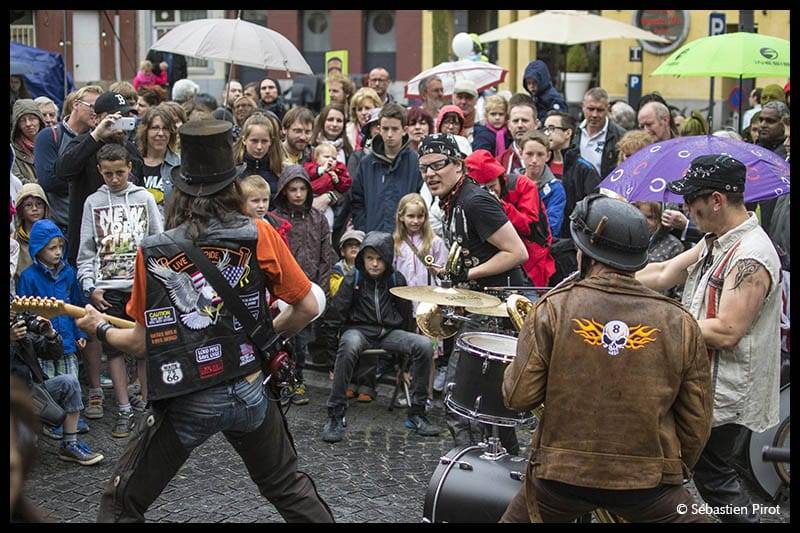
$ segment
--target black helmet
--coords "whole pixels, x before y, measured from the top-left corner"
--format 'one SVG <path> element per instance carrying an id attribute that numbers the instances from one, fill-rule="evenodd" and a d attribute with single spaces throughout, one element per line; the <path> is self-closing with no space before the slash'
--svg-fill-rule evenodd
<path id="1" fill-rule="evenodd" d="M 577 203 L 570 217 L 570 231 L 576 246 L 584 253 L 599 262 L 620 270 L 636 272 L 647 264 L 650 235 L 646 220 L 637 208 L 628 203 L 599 194 L 592 194 Z"/>

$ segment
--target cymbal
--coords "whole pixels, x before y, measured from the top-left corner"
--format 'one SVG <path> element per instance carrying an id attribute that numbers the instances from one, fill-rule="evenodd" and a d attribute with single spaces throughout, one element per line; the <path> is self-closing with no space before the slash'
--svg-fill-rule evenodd
<path id="1" fill-rule="evenodd" d="M 500 305 L 488 307 L 466 307 L 465 310 L 470 313 L 482 315 L 486 316 L 499 317 L 509 317 L 506 303 L 502 302 Z"/>
<path id="2" fill-rule="evenodd" d="M 409 287 L 406 286 L 402 287 L 394 287 L 390 289 L 391 293 L 403 299 L 446 306 L 465 307 L 487 307 L 496 306 L 501 304 L 501 300 L 495 297 L 480 292 L 456 288 L 447 288 L 428 286 L 419 286 Z"/>

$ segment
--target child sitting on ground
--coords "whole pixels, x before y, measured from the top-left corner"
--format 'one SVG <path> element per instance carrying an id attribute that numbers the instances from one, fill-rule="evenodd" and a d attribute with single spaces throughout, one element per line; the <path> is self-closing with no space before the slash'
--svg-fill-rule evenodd
<path id="1" fill-rule="evenodd" d="M 315 147 L 313 153 L 314 162 L 307 162 L 303 166 L 309 176 L 314 197 L 315 198 L 324 194 L 332 195 L 331 204 L 335 202 L 334 190 L 340 193 L 346 193 L 353 182 L 346 166 L 337 159 L 338 149 L 332 144 L 323 142 Z M 334 216 L 333 209 L 329 205 L 324 211 L 328 224 L 332 229 Z"/>

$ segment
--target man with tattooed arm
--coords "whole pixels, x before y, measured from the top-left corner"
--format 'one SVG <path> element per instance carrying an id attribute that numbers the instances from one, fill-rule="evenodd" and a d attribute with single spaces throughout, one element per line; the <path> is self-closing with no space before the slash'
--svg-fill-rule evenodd
<path id="1" fill-rule="evenodd" d="M 665 290 L 685 282 L 682 303 L 697 320 L 709 351 L 714 399 L 714 411 L 711 435 L 695 467 L 694 481 L 703 499 L 711 506 L 729 506 L 750 511 L 737 514 L 726 514 L 719 517 L 723 522 L 756 522 L 760 520 L 740 482 L 732 463 L 750 431 L 761 432 L 779 423 L 780 317 L 781 293 L 780 264 L 777 252 L 753 213 L 746 210 L 744 203 L 746 168 L 741 162 L 725 155 L 708 155 L 695 158 L 684 178 L 667 184 L 670 191 L 683 196 L 692 218 L 706 236 L 692 248 L 668 261 L 650 264 L 635 275 L 638 281 L 655 290 Z"/>

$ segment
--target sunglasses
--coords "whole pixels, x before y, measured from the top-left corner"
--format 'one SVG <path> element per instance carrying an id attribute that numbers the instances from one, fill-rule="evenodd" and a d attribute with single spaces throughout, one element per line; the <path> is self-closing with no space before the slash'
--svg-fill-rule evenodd
<path id="1" fill-rule="evenodd" d="M 428 169 L 430 169 L 437 172 L 445 168 L 452 161 L 448 158 L 428 164 L 420 164 L 419 167 L 420 174 L 425 175 Z"/>

